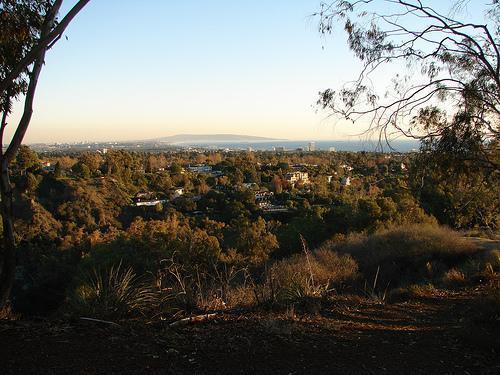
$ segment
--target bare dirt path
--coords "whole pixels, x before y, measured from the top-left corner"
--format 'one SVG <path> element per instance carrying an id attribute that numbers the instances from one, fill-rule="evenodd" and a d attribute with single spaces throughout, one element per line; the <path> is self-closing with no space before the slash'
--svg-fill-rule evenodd
<path id="1" fill-rule="evenodd" d="M 479 247 L 485 250 L 491 251 L 494 250 L 499 250 L 500 248 L 500 240 L 498 239 L 491 239 L 480 237 L 464 237 L 466 240 L 473 243 Z"/>
<path id="2" fill-rule="evenodd" d="M 217 320 L 173 330 L 162 326 L 116 328 L 82 321 L 70 323 L 39 321 L 0 322 L 0 374 L 9 374 L 498 374 L 500 370 L 499 340 L 500 334 L 499 325 L 475 325 L 476 302 L 483 297 L 484 290 L 479 287 L 456 291 L 439 291 L 431 297 L 413 302 L 381 305 L 371 301 L 342 298 L 333 301 L 316 316 L 295 317 L 272 314 L 253 314 L 222 316 Z"/>

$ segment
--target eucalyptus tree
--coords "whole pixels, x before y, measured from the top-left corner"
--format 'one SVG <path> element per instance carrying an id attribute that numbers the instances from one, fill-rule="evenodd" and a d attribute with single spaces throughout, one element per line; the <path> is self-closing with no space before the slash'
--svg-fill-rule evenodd
<path id="1" fill-rule="evenodd" d="M 330 114 L 365 126 L 364 131 L 377 134 L 381 145 L 402 134 L 421 141 L 421 151 L 412 170 L 411 187 L 423 206 L 442 222 L 458 227 L 475 225 L 497 227 L 499 223 L 494 218 L 500 203 L 496 193 L 500 185 L 499 163 L 500 93 L 500 0 L 460 0 L 432 2 L 428 0 L 338 0 L 322 4 L 318 13 L 320 33 L 332 34 L 340 24 L 347 35 L 347 45 L 361 63 L 361 70 L 358 76 L 338 89 L 328 89 L 320 93 L 318 104 Z M 389 87 L 385 92 L 380 92 L 379 86 Z M 383 83 L 381 77 L 388 77 Z"/>
<path id="2" fill-rule="evenodd" d="M 9 164 L 14 158 L 21 145 L 32 116 L 34 99 L 39 77 L 44 64 L 46 52 L 62 37 L 65 30 L 68 25 L 90 0 L 78 0 L 69 11 L 60 19 L 59 15 L 63 0 L 0 0 L 0 145 L 0 176 L 1 210 L 3 229 L 3 245 L 0 252 L 0 309 L 4 307 L 8 300 L 15 276 L 16 258 L 15 250 L 16 246 L 13 219 L 13 193 L 9 175 Z M 23 114 L 15 127 L 14 135 L 4 150 L 4 132 L 9 123 L 9 118 L 14 100 L 24 100 Z"/>
<path id="3" fill-rule="evenodd" d="M 475 140 L 474 157 L 494 169 L 499 168 L 490 152 L 498 142 L 500 118 L 499 40 L 500 34 L 500 0 L 469 1 L 463 0 L 433 2 L 425 0 L 337 0 L 332 2 L 322 3 L 318 13 L 320 33 L 326 34 L 333 33 L 340 24 L 346 32 L 348 45 L 362 65 L 360 74 L 352 81 L 337 89 L 328 89 L 321 92 L 318 103 L 332 114 L 351 121 L 364 124 L 367 131 L 376 131 L 380 141 L 390 140 L 391 136 L 403 134 L 413 138 L 431 140 L 433 145 L 445 135 L 448 140 L 439 147 L 454 147 L 449 151 L 461 151 L 459 139 Z M 380 81 L 380 75 L 385 76 L 388 70 L 395 71 L 387 92 L 383 93 L 376 86 L 388 84 Z M 467 10 L 469 6 L 483 8 L 484 12 L 475 23 Z M 456 137 L 457 142 L 450 144 L 448 136 Z M 451 7 L 447 10 L 437 10 L 447 5 Z"/>

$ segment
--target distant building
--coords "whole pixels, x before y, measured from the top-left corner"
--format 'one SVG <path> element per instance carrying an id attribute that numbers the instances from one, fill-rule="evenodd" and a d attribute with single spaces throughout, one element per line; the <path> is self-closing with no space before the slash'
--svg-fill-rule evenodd
<path id="1" fill-rule="evenodd" d="M 270 200 L 274 195 L 274 193 L 266 190 L 261 190 L 256 192 L 255 193 L 255 201 L 259 207 L 259 208 L 263 209 L 267 209 L 273 206 Z"/>
<path id="2" fill-rule="evenodd" d="M 167 202 L 167 200 L 165 199 L 157 199 L 155 200 L 139 201 L 135 202 L 135 205 L 138 206 L 155 206 L 158 204 L 163 204 Z"/>
<path id="3" fill-rule="evenodd" d="M 55 167 L 53 164 L 52 166 L 50 162 L 42 162 L 42 170 L 46 172 L 53 172 L 55 171 Z"/>
<path id="4" fill-rule="evenodd" d="M 329 152 L 336 152 L 336 148 L 334 147 L 329 147 Z"/>
<path id="5" fill-rule="evenodd" d="M 275 195 L 273 194 L 275 193 L 263 190 L 261 190 L 259 191 L 255 192 L 255 199 L 257 203 L 261 203 L 267 201 Z"/>
<path id="6" fill-rule="evenodd" d="M 211 176 L 216 177 L 224 176 L 224 173 L 222 171 L 214 170 L 210 173 Z"/>
<path id="7" fill-rule="evenodd" d="M 258 190 L 259 188 L 258 184 L 256 183 L 243 183 L 242 186 L 247 189 Z"/>
<path id="8" fill-rule="evenodd" d="M 193 173 L 211 173 L 212 171 L 212 166 L 208 165 L 195 165 L 191 166 L 188 166 L 188 170 Z"/>
<path id="9" fill-rule="evenodd" d="M 350 177 L 343 177 L 341 180 L 341 185 L 344 186 L 350 186 L 351 184 L 351 182 Z"/>
<path id="10" fill-rule="evenodd" d="M 354 168 L 346 164 L 342 164 L 341 166 L 340 164 L 340 167 L 348 171 L 352 171 L 353 169 Z"/>
<path id="11" fill-rule="evenodd" d="M 172 199 L 175 199 L 183 195 L 184 195 L 184 189 L 182 188 L 175 188 L 173 192 Z"/>
<path id="12" fill-rule="evenodd" d="M 316 151 L 316 147 L 315 142 L 309 142 L 308 145 L 308 151 L 313 152 L 311 151 Z"/>
<path id="13" fill-rule="evenodd" d="M 275 152 L 283 152 L 285 151 L 285 147 L 283 146 L 275 146 L 274 149 Z"/>
<path id="14" fill-rule="evenodd" d="M 309 183 L 309 177 L 307 172 L 295 171 L 297 172 L 293 172 L 285 174 L 285 180 L 293 185 L 298 182 L 307 183 Z"/>
<path id="15" fill-rule="evenodd" d="M 158 204 L 162 204 L 167 202 L 167 200 L 165 199 L 159 199 L 157 198 L 155 193 L 147 192 L 138 192 L 133 199 L 135 206 L 155 206 Z"/>

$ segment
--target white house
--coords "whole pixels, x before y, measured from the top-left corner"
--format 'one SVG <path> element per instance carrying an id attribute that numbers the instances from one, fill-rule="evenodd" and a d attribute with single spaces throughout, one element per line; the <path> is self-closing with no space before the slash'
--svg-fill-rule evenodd
<path id="1" fill-rule="evenodd" d="M 341 180 L 341 185 L 343 186 L 347 186 L 351 185 L 351 182 L 350 177 L 343 177 Z"/>
<path id="2" fill-rule="evenodd" d="M 184 195 L 184 189 L 182 188 L 176 188 L 175 190 L 174 188 L 172 199 L 178 198 L 179 197 L 183 195 Z"/>
<path id="3" fill-rule="evenodd" d="M 195 165 L 191 166 L 188 166 L 188 170 L 193 173 L 211 173 L 212 171 L 212 166 L 208 165 Z"/>

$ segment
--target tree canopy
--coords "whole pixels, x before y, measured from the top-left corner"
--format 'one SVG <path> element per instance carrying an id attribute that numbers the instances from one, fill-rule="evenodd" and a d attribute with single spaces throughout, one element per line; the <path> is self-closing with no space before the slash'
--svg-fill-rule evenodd
<path id="1" fill-rule="evenodd" d="M 483 160 L 494 168 L 498 166 L 488 152 L 498 142 L 500 118 L 499 37 L 500 2 L 496 0 L 484 5 L 485 13 L 482 22 L 471 22 L 465 11 L 468 1 L 454 1 L 450 13 L 443 13 L 427 1 L 415 0 L 378 0 L 354 1 L 339 0 L 322 4 L 320 11 L 316 14 L 320 20 L 320 32 L 324 34 L 334 33 L 336 23 L 341 23 L 347 35 L 349 47 L 362 63 L 362 70 L 356 79 L 337 90 L 328 89 L 320 93 L 319 104 L 333 114 L 352 121 L 367 122 L 369 131 L 377 131 L 380 141 L 389 141 L 393 136 L 402 134 L 419 139 L 444 139 L 442 146 L 451 146 L 450 142 L 455 138 L 450 152 L 463 150 L 464 142 L 474 149 L 474 158 Z M 401 69 L 394 75 L 388 92 L 384 95 L 378 92 L 372 79 L 388 66 Z"/>

